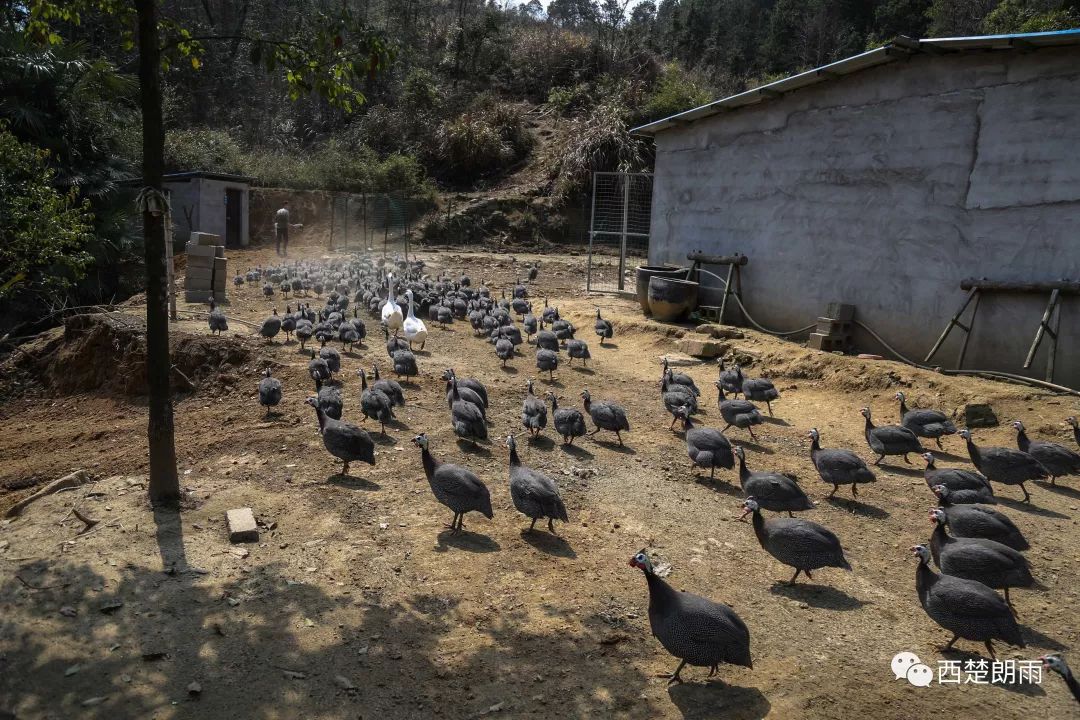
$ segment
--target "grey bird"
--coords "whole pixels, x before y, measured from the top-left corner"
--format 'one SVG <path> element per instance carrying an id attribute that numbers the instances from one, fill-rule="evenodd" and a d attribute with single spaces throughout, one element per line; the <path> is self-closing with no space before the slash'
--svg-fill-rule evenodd
<path id="1" fill-rule="evenodd" d="M 564 444 L 572 446 L 574 438 L 584 436 L 587 432 L 584 417 L 580 411 L 575 408 L 565 408 L 559 407 L 554 392 L 548 392 L 546 396 L 551 402 L 551 412 L 555 429 L 563 439 Z"/>
<path id="2" fill-rule="evenodd" d="M 739 378 L 740 390 L 747 400 L 762 402 L 766 402 L 770 416 L 772 416 L 771 402 L 777 400 L 780 396 L 773 383 L 769 380 L 761 378 L 746 378 L 738 364 L 733 368 Z"/>
<path id="3" fill-rule="evenodd" d="M 475 404 L 462 400 L 460 394 L 456 379 L 451 381 L 453 397 L 451 405 L 451 416 L 452 424 L 455 434 L 464 439 L 471 440 L 476 445 L 476 439 L 486 439 L 488 435 L 486 423 L 479 409 Z"/>
<path id="4" fill-rule="evenodd" d="M 666 373 L 661 382 L 661 399 L 666 409 L 673 417 L 669 429 L 674 428 L 676 422 L 681 419 L 684 411 L 692 416 L 697 410 L 697 398 L 684 386 L 670 384 Z"/>
<path id="5" fill-rule="evenodd" d="M 334 373 L 340 372 L 341 364 L 341 358 L 339 352 L 334 348 L 325 346 L 320 348 L 319 355 L 326 363 L 329 370 L 331 379 Z"/>
<path id="6" fill-rule="evenodd" d="M 687 453 L 692 463 L 691 469 L 699 467 L 710 469 L 710 479 L 715 479 L 715 468 L 719 467 L 729 469 L 734 468 L 734 457 L 731 444 L 721 431 L 711 428 L 694 426 L 688 412 L 683 411 L 680 415 L 683 423 Z"/>
<path id="7" fill-rule="evenodd" d="M 899 403 L 900 425 L 910 430 L 919 437 L 934 439 L 939 449 L 942 449 L 941 437 L 957 433 L 957 429 L 953 422 L 949 420 L 945 414 L 939 411 L 930 409 L 919 409 L 909 410 L 906 404 L 906 396 L 902 391 L 898 391 L 895 396 Z"/>
<path id="8" fill-rule="evenodd" d="M 931 452 L 927 452 L 922 455 L 927 464 L 924 474 L 924 478 L 928 487 L 933 490 L 938 486 L 945 486 L 950 492 L 950 499 L 953 504 L 967 504 L 971 503 L 996 504 L 996 499 L 989 481 L 977 472 L 954 468 L 936 468 L 935 459 Z"/>
<path id="9" fill-rule="evenodd" d="M 950 651 L 957 640 L 964 639 L 984 642 L 990 657 L 996 658 L 992 642 L 996 639 L 1022 648 L 1025 644 L 1015 618 L 1008 604 L 995 592 L 981 582 L 948 575 L 939 575 L 933 572 L 929 565 L 931 552 L 924 544 L 910 548 L 919 562 L 916 573 L 916 589 L 921 606 L 930 618 L 944 629 L 952 633 L 953 637 L 942 651 Z"/>
<path id="10" fill-rule="evenodd" d="M 533 531 L 536 521 L 541 518 L 547 518 L 549 532 L 556 534 L 552 521 L 557 519 L 568 523 L 568 515 L 563 501 L 560 496 L 556 483 L 548 476 L 522 464 L 517 451 L 513 434 L 506 437 L 506 445 L 509 449 L 509 481 L 511 498 L 516 509 L 532 520 L 527 532 Z"/>
<path id="11" fill-rule="evenodd" d="M 553 374 L 558 367 L 558 353 L 554 351 L 542 348 L 538 348 L 536 352 L 536 366 L 539 371 L 549 373 L 549 381 L 554 381 Z"/>
<path id="12" fill-rule="evenodd" d="M 317 357 L 313 348 L 310 352 L 310 360 L 308 364 L 308 370 L 309 374 L 316 383 L 324 382 L 330 379 L 331 375 L 329 368 L 325 360 L 321 357 Z"/>
<path id="13" fill-rule="evenodd" d="M 567 353 L 570 359 L 569 364 L 572 364 L 573 359 L 578 359 L 582 360 L 582 364 L 587 367 L 587 360 L 592 358 L 587 343 L 584 341 L 576 339 L 567 339 L 566 346 Z"/>
<path id="14" fill-rule="evenodd" d="M 394 420 L 393 409 L 393 401 L 382 390 L 369 388 L 366 379 L 366 374 L 363 369 L 358 369 L 357 374 L 362 380 L 360 403 L 363 416 L 380 423 L 382 433 L 385 437 L 385 424 Z"/>
<path id="15" fill-rule="evenodd" d="M 539 435 L 546 426 L 548 417 L 546 404 L 540 399 L 535 396 L 533 388 L 533 380 L 528 380 L 527 385 L 527 393 L 522 405 L 522 424 L 529 432 L 531 436 Z"/>
<path id="16" fill-rule="evenodd" d="M 844 449 L 822 449 L 820 445 L 820 434 L 816 427 L 807 432 L 812 441 L 810 452 L 812 462 L 824 482 L 833 485 L 833 490 L 827 497 L 833 497 L 840 486 L 850 484 L 853 497 L 857 497 L 857 484 L 876 482 L 876 477 L 861 458 L 851 451 Z"/>
<path id="17" fill-rule="evenodd" d="M 666 650 L 681 661 L 669 678 L 669 684 L 684 682 L 679 674 L 685 665 L 710 667 L 710 678 L 722 663 L 752 668 L 749 630 L 740 617 L 728 606 L 688 592 L 677 592 L 655 573 L 647 552 L 643 549 L 630 560 L 630 565 L 643 570 L 649 589 L 649 619 L 652 633 Z"/>
<path id="18" fill-rule="evenodd" d="M 513 343 L 508 339 L 504 337 L 500 337 L 494 341 L 496 355 L 502 362 L 502 366 L 505 367 L 507 362 L 513 358 L 515 352 Z"/>
<path id="19" fill-rule="evenodd" d="M 1074 440 L 1080 448 L 1080 423 L 1075 416 L 1070 416 L 1066 418 L 1066 422 L 1069 424 L 1073 431 Z"/>
<path id="20" fill-rule="evenodd" d="M 268 366 L 264 372 L 264 376 L 260 381 L 258 388 L 260 405 L 266 407 L 266 415 L 269 416 L 271 407 L 275 407 L 281 402 L 282 396 L 282 386 L 280 380 L 272 377 L 271 370 Z"/>
<path id="21" fill-rule="evenodd" d="M 719 377 L 718 381 L 725 392 L 731 394 L 733 398 L 737 398 L 741 391 L 741 372 L 733 369 L 731 370 L 726 369 L 724 361 L 722 357 L 718 365 L 719 372 Z"/>
<path id="22" fill-rule="evenodd" d="M 907 454 L 914 452 L 922 453 L 926 451 L 922 446 L 917 435 L 907 428 L 895 425 L 881 426 L 875 426 L 872 421 L 870 408 L 864 406 L 860 411 L 865 420 L 864 427 L 864 435 L 871 450 L 880 457 L 872 464 L 877 465 L 887 456 L 894 455 L 903 456 L 905 463 L 911 464 Z"/>
<path id="23" fill-rule="evenodd" d="M 1050 484 L 1055 485 L 1057 476 L 1080 475 L 1080 454 L 1060 444 L 1046 441 L 1031 441 L 1027 436 L 1025 427 L 1021 421 L 1017 420 L 1012 423 L 1017 432 L 1017 441 L 1018 449 L 1032 456 L 1045 467 L 1050 476 Z"/>
<path id="24" fill-rule="evenodd" d="M 760 508 L 776 512 L 788 512 L 789 517 L 794 517 L 793 512 L 813 509 L 814 505 L 793 477 L 782 473 L 763 471 L 751 472 L 746 465 L 745 450 L 737 445 L 733 451 L 739 459 L 739 469 L 740 485 L 746 497 L 754 497 Z"/>
<path id="25" fill-rule="evenodd" d="M 1063 656 L 1059 653 L 1052 653 L 1040 657 L 1044 668 L 1051 670 L 1062 676 L 1074 698 L 1078 702 L 1080 702 L 1080 682 L 1077 681 Z"/>
<path id="26" fill-rule="evenodd" d="M 954 492 L 945 486 L 939 485 L 932 488 L 939 499 L 940 508 L 945 512 L 948 526 L 955 537 L 982 538 L 999 542 L 1015 550 L 1022 551 L 1030 549 L 1030 545 L 1020 530 L 1008 516 L 991 507 L 975 504 L 956 504 L 951 500 Z"/>
<path id="27" fill-rule="evenodd" d="M 336 420 L 340 420 L 342 415 L 343 405 L 343 400 L 341 392 L 338 387 L 329 385 L 324 386 L 321 381 L 316 380 L 316 396 L 321 410 L 329 417 Z"/>
<path id="28" fill-rule="evenodd" d="M 800 518 L 788 518 L 778 517 L 767 520 L 760 514 L 760 507 L 755 498 L 749 497 L 743 502 L 744 512 L 740 519 L 751 513 L 754 532 L 762 547 L 778 561 L 797 570 L 788 583 L 793 585 L 800 573 L 805 573 L 808 579 L 812 579 L 811 571 L 826 567 L 837 567 L 850 571 L 851 567 L 844 555 L 840 541 L 832 531 L 814 522 Z"/>
<path id="29" fill-rule="evenodd" d="M 536 334 L 536 347 L 558 353 L 560 349 L 559 340 L 555 333 L 549 330 L 545 329 L 545 320 L 541 320 L 539 324 L 539 328 Z"/>
<path id="30" fill-rule="evenodd" d="M 613 402 L 605 401 L 592 402 L 590 392 L 585 388 L 581 394 L 585 410 L 592 418 L 595 428 L 589 435 L 594 435 L 601 430 L 605 430 L 615 432 L 620 446 L 624 446 L 620 433 L 631 429 L 624 409 L 619 405 Z"/>
<path id="31" fill-rule="evenodd" d="M 700 396 L 700 391 L 696 385 L 692 377 L 687 374 L 674 371 L 670 369 L 668 358 L 665 356 L 662 363 L 663 367 L 662 373 L 668 376 L 669 381 L 673 384 L 685 386 L 691 390 L 695 396 Z"/>
<path id="32" fill-rule="evenodd" d="M 281 329 L 281 319 L 274 308 L 272 316 L 265 318 L 261 324 L 258 332 L 262 337 L 266 338 L 268 342 L 272 342 L 274 337 L 278 335 Z"/>
<path id="33" fill-rule="evenodd" d="M 451 378 L 446 380 L 446 396 L 448 408 L 452 409 L 455 399 L 473 404 L 478 410 L 485 421 L 487 420 L 486 413 L 486 407 L 480 395 L 470 388 L 457 381 L 457 387 L 456 394 L 454 388 L 455 382 L 455 378 Z"/>
<path id="34" fill-rule="evenodd" d="M 397 376 L 413 377 L 419 374 L 416 358 L 412 351 L 408 350 L 399 350 L 394 352 L 392 357 L 394 372 Z"/>
<path id="35" fill-rule="evenodd" d="M 600 308 L 597 306 L 596 317 L 594 324 L 594 330 L 600 339 L 600 344 L 603 348 L 605 338 L 610 340 L 613 336 L 613 327 L 610 321 L 602 318 Z"/>
<path id="36" fill-rule="evenodd" d="M 375 465 L 374 443 L 366 432 L 354 425 L 327 417 L 319 407 L 317 398 L 309 397 L 304 401 L 315 409 L 319 423 L 319 429 L 325 447 L 330 454 L 343 462 L 342 474 L 347 476 L 350 462 L 363 462 Z"/>
<path id="37" fill-rule="evenodd" d="M 448 380 L 456 377 L 459 388 L 468 388 L 476 393 L 480 397 L 485 409 L 489 406 L 488 394 L 485 386 L 478 380 L 474 378 L 457 378 L 453 368 L 447 368 L 443 374 L 443 379 Z"/>
<path id="38" fill-rule="evenodd" d="M 969 430 L 965 428 L 959 431 L 959 435 L 965 439 L 969 456 L 973 465 L 991 482 L 996 482 L 1007 485 L 1018 485 L 1024 493 L 1024 502 L 1030 502 L 1030 496 L 1024 484 L 1028 481 L 1049 478 L 1049 471 L 1033 456 L 1020 451 L 1002 447 L 978 447 L 974 443 Z"/>
<path id="39" fill-rule="evenodd" d="M 718 389 L 719 397 L 718 402 L 721 415 L 727 424 L 724 429 L 725 431 L 733 425 L 738 428 L 747 430 L 752 438 L 756 439 L 752 426 L 764 424 L 764 419 L 755 405 L 751 401 L 734 399 L 728 400 L 725 395 L 725 391 L 721 380 L 714 383 Z"/>
<path id="40" fill-rule="evenodd" d="M 377 365 L 373 364 L 372 368 L 373 378 L 373 382 L 371 388 L 382 392 L 389 397 L 393 405 L 403 407 L 405 406 L 405 402 L 403 390 L 398 382 L 394 380 L 381 378 Z"/>
<path id="41" fill-rule="evenodd" d="M 478 511 L 490 520 L 494 517 L 488 488 L 473 472 L 460 465 L 439 462 L 430 452 L 427 434 L 420 434 L 412 439 L 412 443 L 421 449 L 423 467 L 433 494 L 438 501 L 453 511 L 454 515 L 451 524 L 447 527 L 454 533 L 464 530 L 463 519 L 465 514 L 472 511 Z"/>
<path id="42" fill-rule="evenodd" d="M 219 334 L 228 330 L 227 320 L 224 314 L 216 305 L 215 299 L 211 294 L 210 301 L 210 311 L 208 317 L 208 323 L 212 334 Z"/>

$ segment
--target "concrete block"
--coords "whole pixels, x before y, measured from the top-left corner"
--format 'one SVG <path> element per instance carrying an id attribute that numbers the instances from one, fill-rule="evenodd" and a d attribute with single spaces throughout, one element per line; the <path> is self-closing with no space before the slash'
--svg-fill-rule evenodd
<path id="1" fill-rule="evenodd" d="M 223 257 L 215 257 L 213 260 L 213 264 L 214 272 L 224 274 L 227 272 L 227 260 Z"/>
<path id="2" fill-rule="evenodd" d="M 257 542 L 259 538 L 258 530 L 252 510 L 248 508 L 229 509 L 226 514 L 229 532 L 229 538 L 231 543 L 250 542 Z"/>
<path id="3" fill-rule="evenodd" d="M 210 282 L 213 276 L 213 271 L 209 268 L 187 268 L 185 275 L 186 280 L 202 280 L 208 283 Z"/>
<path id="4" fill-rule="evenodd" d="M 729 344 L 713 340 L 709 335 L 697 335 L 695 336 L 687 336 L 676 341 L 676 346 L 681 352 L 694 357 L 711 358 L 718 357 L 725 354 L 729 348 Z"/>
<path id="5" fill-rule="evenodd" d="M 700 365 L 701 361 L 688 355 L 670 353 L 659 356 L 658 363 L 662 365 L 666 359 L 670 367 L 686 367 Z"/>
<path id="6" fill-rule="evenodd" d="M 195 267 L 208 269 L 212 268 L 214 259 L 213 256 L 189 256 L 187 259 L 187 267 L 190 268 Z"/>
<path id="7" fill-rule="evenodd" d="M 211 246 L 222 245 L 221 236 L 215 234 L 199 232 L 192 232 L 190 235 L 190 243 L 206 246 Z"/>
<path id="8" fill-rule="evenodd" d="M 205 303 L 209 301 L 213 293 L 209 290 L 201 290 L 185 289 L 184 296 L 184 300 L 188 303 Z"/>
<path id="9" fill-rule="evenodd" d="M 214 246 L 215 250 L 215 256 L 218 258 L 225 258 L 225 245 L 217 245 L 219 246 Z"/>
<path id="10" fill-rule="evenodd" d="M 964 426 L 968 428 L 985 428 L 994 427 L 999 424 L 999 420 L 989 404 L 981 403 L 969 403 L 963 407 L 963 418 Z"/>
<path id="11" fill-rule="evenodd" d="M 187 254 L 191 257 L 197 256 L 204 257 L 213 257 L 216 253 L 216 248 L 221 246 L 205 246 L 192 243 L 188 243 L 185 247 Z"/>
<path id="12" fill-rule="evenodd" d="M 706 323 L 695 328 L 695 333 L 707 335 L 715 339 L 741 339 L 745 338 L 745 334 L 736 328 L 714 323 Z"/>

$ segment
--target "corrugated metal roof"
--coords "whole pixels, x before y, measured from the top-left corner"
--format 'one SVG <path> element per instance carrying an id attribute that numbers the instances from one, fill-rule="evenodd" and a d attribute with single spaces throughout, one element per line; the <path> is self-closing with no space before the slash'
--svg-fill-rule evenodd
<path id="1" fill-rule="evenodd" d="M 255 178 L 247 176 L 216 172 L 204 171 L 187 171 L 189 172 L 168 173 L 163 176 L 164 181 L 183 181 L 198 178 L 214 179 L 239 183 L 250 183 L 254 182 Z"/>
<path id="2" fill-rule="evenodd" d="M 1029 51 L 1041 48 L 1080 44 L 1080 29 L 1049 32 L 991 36 L 940 38 L 917 40 L 901 37 L 881 47 L 817 68 L 804 72 L 662 119 L 634 128 L 631 132 L 635 134 L 651 135 L 724 112 L 774 99 L 792 91 L 889 63 L 920 53 L 945 55 L 969 52 L 1008 50 Z"/>

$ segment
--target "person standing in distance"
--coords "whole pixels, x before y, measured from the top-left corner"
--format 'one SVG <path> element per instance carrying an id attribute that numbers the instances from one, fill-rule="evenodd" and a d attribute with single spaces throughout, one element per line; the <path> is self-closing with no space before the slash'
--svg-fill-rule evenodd
<path id="1" fill-rule="evenodd" d="M 288 206 L 288 200 L 283 202 L 282 207 L 276 211 L 274 220 L 276 241 L 276 254 L 287 256 L 287 247 L 289 238 L 290 214 Z"/>

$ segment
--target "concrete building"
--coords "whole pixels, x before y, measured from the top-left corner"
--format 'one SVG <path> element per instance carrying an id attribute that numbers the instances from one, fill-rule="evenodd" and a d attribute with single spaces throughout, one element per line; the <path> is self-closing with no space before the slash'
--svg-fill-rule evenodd
<path id="1" fill-rule="evenodd" d="M 1019 36 L 895 41 L 889 45 L 637 128 L 635 132 L 655 137 L 656 157 L 649 262 L 686 264 L 686 253 L 747 254 L 749 263 L 742 272 L 745 304 L 757 321 L 780 331 L 806 326 L 833 300 L 856 305 L 856 315 L 903 353 L 921 361 L 966 295 L 959 286 L 965 277 L 1024 282 L 1080 280 L 1080 30 Z M 1029 371 L 1021 368 L 1050 294 L 983 294 L 964 366 L 1044 376 L 1047 350 L 1045 341 Z M 1074 294 L 1062 298 L 1055 381 L 1080 388 L 1080 303 Z M 954 364 L 963 332 L 954 331 L 933 362 L 947 367 Z M 868 352 L 881 348 L 869 336 L 856 332 L 856 346 Z M 714 300 L 720 283 L 703 276 L 702 285 L 712 284 Z"/>
<path id="2" fill-rule="evenodd" d="M 164 179 L 165 190 L 169 191 L 172 211 L 174 238 L 188 238 L 191 232 L 210 233 L 224 238 L 226 247 L 246 247 L 249 243 L 249 188 L 253 179 L 248 177 L 208 172 L 185 172 L 166 175 Z"/>

